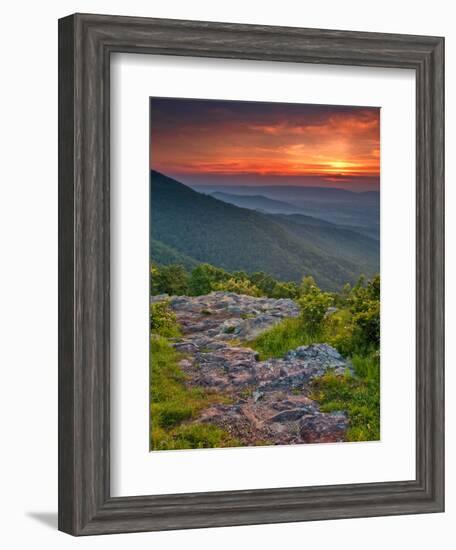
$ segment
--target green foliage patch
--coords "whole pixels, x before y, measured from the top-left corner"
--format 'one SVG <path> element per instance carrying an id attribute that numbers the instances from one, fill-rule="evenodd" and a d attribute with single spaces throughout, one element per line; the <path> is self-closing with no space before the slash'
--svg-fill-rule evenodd
<path id="1" fill-rule="evenodd" d="M 189 276 L 184 266 L 175 264 L 158 266 L 152 265 L 151 267 L 150 280 L 150 289 L 152 295 L 162 294 L 165 293 L 171 295 L 183 295 L 188 293 L 189 283 Z"/>
<path id="2" fill-rule="evenodd" d="M 150 304 L 150 325 L 151 333 L 157 335 L 170 338 L 180 336 L 181 332 L 177 319 L 173 311 L 171 310 L 167 301 L 162 301 Z"/>
<path id="3" fill-rule="evenodd" d="M 327 310 L 333 303 L 334 299 L 329 293 L 323 292 L 314 285 L 309 288 L 309 290 L 297 301 L 301 309 L 301 317 L 303 324 L 308 332 L 314 335 L 321 334 L 323 327 L 323 323 Z"/>
<path id="4" fill-rule="evenodd" d="M 231 292 L 258 297 L 263 296 L 277 299 L 284 298 L 297 299 L 300 293 L 298 283 L 279 281 L 263 272 L 257 272 L 250 274 L 243 271 L 230 272 L 206 263 L 201 263 L 188 272 L 183 265 L 167 265 L 151 264 L 150 285 L 152 295 L 166 294 L 171 295 L 186 295 L 195 296 L 204 295 L 214 291 L 220 291 Z"/>
<path id="5" fill-rule="evenodd" d="M 233 292 L 239 294 L 251 296 L 258 297 L 262 295 L 261 291 L 250 281 L 247 279 L 236 279 L 233 277 L 225 281 L 216 283 L 212 286 L 213 290 L 218 291 Z"/>
<path id="6" fill-rule="evenodd" d="M 380 280 L 378 276 L 365 284 L 363 280 L 344 294 L 331 294 L 322 291 L 306 277 L 300 287 L 301 297 L 297 300 L 301 310 L 300 318 L 286 319 L 260 335 L 257 339 L 248 344 L 265 357 L 280 357 L 289 350 L 309 343 L 328 342 L 347 358 L 355 355 L 366 356 L 379 350 L 380 338 L 380 294 L 379 290 Z M 328 307 L 337 303 L 339 308 L 328 314 Z"/>

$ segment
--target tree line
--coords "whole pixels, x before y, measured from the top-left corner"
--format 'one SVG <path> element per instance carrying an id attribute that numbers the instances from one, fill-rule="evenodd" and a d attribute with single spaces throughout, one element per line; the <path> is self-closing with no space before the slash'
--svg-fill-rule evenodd
<path id="1" fill-rule="evenodd" d="M 302 319 L 308 331 L 318 334 L 321 330 L 324 322 L 327 324 L 328 311 L 333 308 L 349 312 L 349 324 L 346 320 L 340 321 L 340 316 L 336 316 L 328 322 L 341 323 L 335 332 L 339 337 L 339 341 L 334 343 L 341 352 L 352 354 L 355 350 L 364 352 L 368 350 L 378 351 L 380 339 L 380 278 L 379 274 L 368 281 L 362 274 L 355 285 L 346 284 L 340 292 L 327 292 L 320 289 L 311 275 L 304 276 L 300 283 L 280 281 L 263 272 L 248 273 L 243 271 L 230 272 L 206 263 L 199 265 L 189 272 L 181 265 L 151 265 L 150 278 L 151 295 L 165 294 L 197 296 L 216 291 L 232 292 L 257 297 L 265 297 L 279 299 L 286 298 L 295 300 L 300 307 Z"/>

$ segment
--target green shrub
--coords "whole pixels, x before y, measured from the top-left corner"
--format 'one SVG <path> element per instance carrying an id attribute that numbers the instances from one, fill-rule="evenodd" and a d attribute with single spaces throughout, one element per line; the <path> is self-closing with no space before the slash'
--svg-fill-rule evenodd
<path id="1" fill-rule="evenodd" d="M 372 300 L 365 303 L 364 307 L 365 309 L 355 314 L 353 319 L 354 327 L 354 336 L 357 340 L 360 346 L 369 349 L 375 349 L 379 347 L 380 341 L 380 302 Z"/>
<path id="2" fill-rule="evenodd" d="M 380 340 L 380 278 L 378 275 L 363 285 L 359 282 L 353 289 L 348 298 L 349 308 L 353 315 L 353 336 L 354 346 L 358 353 L 368 353 L 379 348 Z"/>
<path id="3" fill-rule="evenodd" d="M 216 282 L 211 285 L 212 290 L 216 291 L 233 292 L 238 294 L 252 296 L 257 297 L 261 296 L 261 291 L 247 279 L 235 279 L 233 277 L 225 281 Z"/>
<path id="4" fill-rule="evenodd" d="M 302 278 L 301 283 L 299 289 L 300 295 L 305 295 L 312 291 L 313 291 L 314 288 L 317 288 L 317 284 L 312 276 L 306 276 Z"/>
<path id="5" fill-rule="evenodd" d="M 168 337 L 178 337 L 181 333 L 180 328 L 175 315 L 173 311 L 170 309 L 168 300 L 150 304 L 150 329 L 153 334 Z"/>
<path id="6" fill-rule="evenodd" d="M 189 278 L 187 272 L 182 265 L 174 265 L 158 266 L 151 266 L 150 284 L 151 294 L 154 295 L 165 293 L 171 295 L 183 295 L 189 293 Z"/>
<path id="7" fill-rule="evenodd" d="M 298 302 L 301 309 L 301 318 L 305 325 L 308 332 L 312 334 L 317 334 L 321 332 L 326 312 L 333 302 L 333 298 L 329 293 L 323 292 L 316 286 L 311 286 L 307 292 L 303 295 L 301 297 Z"/>
<path id="8" fill-rule="evenodd" d="M 249 279 L 252 283 L 254 285 L 261 290 L 264 295 L 272 297 L 272 294 L 278 282 L 270 275 L 263 272 L 253 272 L 249 277 Z"/>
<path id="9" fill-rule="evenodd" d="M 299 290 L 297 284 L 293 282 L 277 282 L 274 287 L 272 291 L 270 292 L 269 297 L 278 299 L 282 298 L 295 299 L 299 296 Z"/>
<path id="10" fill-rule="evenodd" d="M 194 296 L 202 295 L 210 293 L 213 289 L 213 285 L 218 282 L 224 281 L 230 278 L 230 274 L 221 268 L 217 268 L 209 264 L 201 264 L 192 270 L 189 281 L 189 286 L 190 294 Z"/>
<path id="11" fill-rule="evenodd" d="M 353 340 L 353 317 L 350 311 L 346 309 L 341 309 L 326 317 L 324 323 L 324 340 L 337 349 L 345 357 L 351 356 L 355 352 Z"/>

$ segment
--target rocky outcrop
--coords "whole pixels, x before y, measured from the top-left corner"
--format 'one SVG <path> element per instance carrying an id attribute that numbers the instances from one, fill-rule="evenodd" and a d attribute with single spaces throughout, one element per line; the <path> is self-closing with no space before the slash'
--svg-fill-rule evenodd
<path id="1" fill-rule="evenodd" d="M 168 300 L 172 308 L 177 315 L 185 333 L 194 334 L 199 334 L 204 338 L 223 340 L 234 339 L 251 340 L 286 317 L 296 317 L 299 313 L 299 308 L 293 300 L 285 299 L 256 298 L 229 292 L 214 292 L 207 295 L 193 297 L 179 296 L 171 297 L 162 294 L 151 298 L 152 302 Z"/>
<path id="2" fill-rule="evenodd" d="M 173 342 L 174 348 L 184 354 L 180 366 L 187 375 L 189 384 L 220 392 L 231 397 L 231 404 L 216 404 L 203 411 L 197 421 L 213 423 L 225 429 L 245 445 L 331 442 L 344 441 L 347 427 L 347 416 L 343 411 L 330 413 L 321 412 L 317 403 L 309 397 L 309 380 L 322 375 L 330 369 L 337 373 L 343 373 L 352 366 L 333 348 L 324 342 L 291 349 L 284 357 L 260 361 L 258 353 L 249 347 L 246 343 L 285 318 L 296 317 L 299 313 L 298 307 L 292 300 L 249 297 L 226 292 L 215 292 L 208 295 L 195 297 L 178 297 L 154 296 L 151 301 L 168 300 L 183 330 L 183 336 Z"/>

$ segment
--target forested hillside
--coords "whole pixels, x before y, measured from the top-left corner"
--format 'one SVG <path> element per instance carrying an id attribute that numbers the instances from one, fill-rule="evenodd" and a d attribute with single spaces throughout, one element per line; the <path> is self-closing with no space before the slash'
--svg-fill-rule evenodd
<path id="1" fill-rule="evenodd" d="M 312 275 L 322 288 L 330 290 L 340 289 L 347 282 L 353 283 L 361 273 L 371 276 L 379 271 L 378 242 L 332 224 L 317 221 L 304 216 L 274 216 L 228 204 L 210 196 L 199 193 L 175 180 L 152 170 L 150 184 L 151 244 L 151 261 L 158 264 L 180 264 L 189 269 L 200 263 L 208 263 L 231 271 L 242 270 L 248 272 L 262 271 L 285 281 L 299 281 L 305 275 Z"/>
<path id="2" fill-rule="evenodd" d="M 271 199 L 262 195 L 238 195 L 217 191 L 210 194 L 213 196 L 213 197 L 236 206 L 270 213 L 291 214 L 297 214 L 301 212 L 300 208 L 279 200 Z"/>

